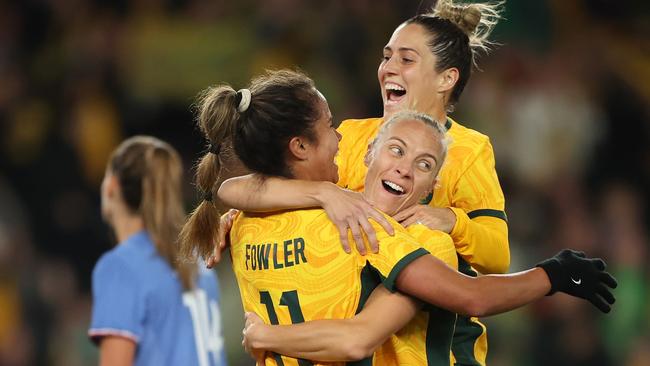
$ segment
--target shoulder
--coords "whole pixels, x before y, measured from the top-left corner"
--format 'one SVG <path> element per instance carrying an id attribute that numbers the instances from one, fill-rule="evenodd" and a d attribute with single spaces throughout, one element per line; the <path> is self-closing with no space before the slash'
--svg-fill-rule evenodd
<path id="1" fill-rule="evenodd" d="M 131 262 L 133 261 L 133 257 L 129 256 L 129 251 L 123 250 L 123 248 L 119 246 L 102 255 L 96 264 L 93 271 L 93 276 L 101 275 L 105 273 L 114 271 L 119 272 L 130 272 L 132 268 Z"/>
<path id="2" fill-rule="evenodd" d="M 344 120 L 336 130 L 343 135 L 344 139 L 346 135 L 361 136 L 367 135 L 368 136 L 374 136 L 382 122 L 382 118 L 369 118 L 365 119 L 350 119 Z"/>
<path id="3" fill-rule="evenodd" d="M 487 144 L 489 144 L 489 138 L 488 136 L 470 128 L 464 126 L 456 121 L 452 120 L 452 125 L 448 132 L 449 136 L 452 138 L 451 145 L 453 147 L 460 147 L 460 146 L 468 148 L 477 149 L 477 150 L 483 148 Z"/>
<path id="4" fill-rule="evenodd" d="M 127 256 L 123 255 L 124 251 L 117 247 L 102 256 L 94 267 L 92 274 L 92 290 L 95 302 L 99 303 L 110 297 L 118 297 L 127 296 L 139 298 L 143 291 L 142 270 L 138 270 L 133 260 Z"/>
<path id="5" fill-rule="evenodd" d="M 127 276 L 136 276 L 140 271 L 137 269 L 142 269 L 153 259 L 158 257 L 151 254 L 155 254 L 155 248 L 146 233 L 138 233 L 101 256 L 94 268 L 93 272 L 93 276 L 99 276 L 112 273 L 114 277 L 117 273 Z"/>
<path id="6" fill-rule="evenodd" d="M 424 225 L 416 224 L 408 227 L 408 232 L 417 240 L 420 245 L 434 256 L 441 260 L 453 268 L 457 268 L 458 264 L 457 260 L 456 251 L 453 240 L 449 234 L 438 230 L 432 230 Z"/>
<path id="7" fill-rule="evenodd" d="M 320 208 L 302 209 L 288 210 L 279 212 L 267 213 L 242 212 L 233 223 L 233 228 L 240 232 L 252 232 L 252 230 L 257 233 L 273 232 L 278 233 L 285 231 L 297 230 L 309 228 L 315 225 L 319 226 L 331 224 L 324 210 Z"/>
<path id="8" fill-rule="evenodd" d="M 407 228 L 407 232 L 414 238 L 419 241 L 423 242 L 427 240 L 445 245 L 450 244 L 453 248 L 453 240 L 450 235 L 444 232 L 437 230 L 430 230 L 427 226 L 420 224 L 411 225 Z"/>
<path id="9" fill-rule="evenodd" d="M 448 132 L 451 141 L 450 142 L 447 161 L 455 166 L 460 168 L 460 171 L 463 171 L 463 167 L 469 167 L 480 156 L 486 154 L 493 155 L 492 148 L 489 137 L 486 135 L 462 125 L 455 121 L 452 121 L 452 125 Z"/>
<path id="10" fill-rule="evenodd" d="M 341 122 L 338 129 L 354 129 L 366 127 L 375 127 L 381 124 L 383 119 L 379 117 L 373 117 L 375 118 L 355 119 L 347 119 Z"/>
<path id="11" fill-rule="evenodd" d="M 324 209 L 320 208 L 306 208 L 304 209 L 296 209 L 266 213 L 244 212 L 239 213 L 233 222 L 240 222 L 238 223 L 249 222 L 263 222 L 275 220 L 283 220 L 287 219 L 296 220 L 306 220 L 311 221 L 326 215 Z"/>
<path id="12" fill-rule="evenodd" d="M 386 242 L 386 243 L 395 241 L 400 242 L 409 242 L 417 245 L 417 240 L 409 231 L 396 221 L 390 216 L 382 212 L 381 212 L 385 218 L 392 227 L 395 233 L 393 236 L 389 235 L 381 225 L 377 223 L 373 220 L 370 221 L 374 228 L 379 242 Z"/>

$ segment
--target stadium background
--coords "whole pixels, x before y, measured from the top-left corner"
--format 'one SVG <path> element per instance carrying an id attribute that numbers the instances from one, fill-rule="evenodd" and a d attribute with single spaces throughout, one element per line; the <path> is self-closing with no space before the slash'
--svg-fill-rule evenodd
<path id="1" fill-rule="evenodd" d="M 381 103 L 375 74 L 382 48 L 396 25 L 416 12 L 417 1 L 360 0 L 312 1 L 286 0 L 251 1 L 139 0 L 135 1 L 29 0 L 0 3 L 0 312 L 0 365 L 86 365 L 96 363 L 97 352 L 85 336 L 90 314 L 89 281 L 93 264 L 112 244 L 108 229 L 100 222 L 98 189 L 109 152 L 126 136 L 149 133 L 171 142 L 183 155 L 188 173 L 187 198 L 188 210 L 198 198 L 189 182 L 190 166 L 206 147 L 194 126 L 190 106 L 196 93 L 207 86 L 224 80 L 238 87 L 265 68 L 297 65 L 312 76 L 329 100 L 335 120 L 381 115 Z M 585 303 L 561 295 L 548 298 L 524 309 L 489 319 L 490 365 L 650 365 L 649 253 L 650 203 L 650 27 L 648 7 L 640 1 L 586 0 L 509 1 L 505 17 L 493 35 L 503 45 L 479 62 L 483 72 L 474 74 L 453 117 L 491 137 L 495 149 L 498 173 L 507 198 L 513 271 L 524 268 L 566 246 L 606 258 L 620 282 L 614 313 L 603 317 Z M 236 288 L 227 262 L 221 266 L 223 328 L 231 366 L 253 364 L 240 347 L 242 317 Z"/>

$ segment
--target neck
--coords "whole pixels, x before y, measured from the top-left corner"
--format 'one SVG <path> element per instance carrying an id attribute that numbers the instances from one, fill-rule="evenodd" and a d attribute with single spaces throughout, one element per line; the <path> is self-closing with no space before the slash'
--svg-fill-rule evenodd
<path id="1" fill-rule="evenodd" d="M 291 166 L 291 172 L 294 179 L 309 181 L 313 181 L 318 180 L 319 177 L 315 175 L 311 168 L 310 170 L 309 162 L 305 161 L 298 161 Z"/>
<path id="2" fill-rule="evenodd" d="M 435 114 L 430 115 L 438 122 L 438 123 L 443 125 L 444 126 L 447 120 L 447 115 L 445 110 L 443 108 L 443 110 Z"/>
<path id="3" fill-rule="evenodd" d="M 127 214 L 122 215 L 116 215 L 113 224 L 113 229 L 117 238 L 118 243 L 120 243 L 136 233 L 144 229 L 144 223 L 141 216 L 137 215 Z"/>

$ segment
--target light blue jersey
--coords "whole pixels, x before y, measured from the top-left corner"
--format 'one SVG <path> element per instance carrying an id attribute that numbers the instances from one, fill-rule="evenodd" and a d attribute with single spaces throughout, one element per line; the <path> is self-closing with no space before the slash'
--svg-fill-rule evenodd
<path id="1" fill-rule="evenodd" d="M 188 365 L 207 366 L 226 365 L 221 332 L 221 319 L 219 309 L 219 292 L 216 274 L 200 266 L 196 285 L 193 291 L 184 293 L 179 278 L 169 265 L 156 251 L 154 245 L 146 232 L 141 231 L 102 256 L 94 268 L 92 281 L 93 293 L 93 313 L 89 336 L 96 342 L 105 336 L 118 336 L 133 340 L 137 345 L 134 365 Z"/>

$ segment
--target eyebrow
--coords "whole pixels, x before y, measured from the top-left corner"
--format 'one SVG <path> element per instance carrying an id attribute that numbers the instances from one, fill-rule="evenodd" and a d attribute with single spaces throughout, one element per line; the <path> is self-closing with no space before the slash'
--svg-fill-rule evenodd
<path id="1" fill-rule="evenodd" d="M 407 47 L 401 47 L 397 49 L 399 50 L 397 51 L 410 51 L 415 53 L 419 55 L 419 52 L 413 48 Z M 388 45 L 384 47 L 385 52 L 386 51 L 392 51 L 392 48 Z"/>
<path id="2" fill-rule="evenodd" d="M 405 141 L 398 137 L 394 136 L 387 139 L 388 140 L 396 140 L 403 144 L 404 146 L 408 146 L 408 145 Z M 435 161 L 436 165 L 439 163 L 437 158 L 433 155 L 429 153 L 425 153 L 421 155 L 429 157 Z"/>

